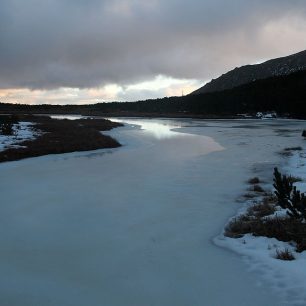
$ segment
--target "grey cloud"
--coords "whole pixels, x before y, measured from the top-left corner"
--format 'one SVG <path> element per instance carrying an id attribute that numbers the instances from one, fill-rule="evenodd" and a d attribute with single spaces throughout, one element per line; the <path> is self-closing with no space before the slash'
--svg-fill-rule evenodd
<path id="1" fill-rule="evenodd" d="M 93 0 L 89 1 L 75 0 L 56 0 L 50 1 L 28 0 L 1 0 L 0 7 L 0 88 L 26 87 L 33 89 L 38 88 L 77 87 L 84 88 L 97 86 L 109 83 L 128 84 L 150 78 L 159 74 L 180 78 L 194 78 L 206 80 L 234 66 L 265 57 L 283 55 L 290 51 L 300 47 L 301 43 L 281 49 L 275 37 L 271 37 L 276 47 L 273 51 L 261 41 L 261 29 L 270 22 L 282 18 L 304 17 L 306 7 L 305 1 L 261 0 L 192 0 L 188 1 L 176 0 L 163 1 L 159 0 L 144 1 L 136 0 Z"/>

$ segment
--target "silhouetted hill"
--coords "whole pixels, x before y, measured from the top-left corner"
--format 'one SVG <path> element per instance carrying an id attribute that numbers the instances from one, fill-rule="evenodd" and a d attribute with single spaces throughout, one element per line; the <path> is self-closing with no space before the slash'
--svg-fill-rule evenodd
<path id="1" fill-rule="evenodd" d="M 298 118 L 306 118 L 306 70 L 287 75 L 268 78 L 223 91 L 194 95 L 190 95 L 183 97 L 174 97 L 152 100 L 124 103 L 103 103 L 92 106 L 91 111 L 95 113 L 131 115 L 137 115 L 174 116 L 190 116 L 194 115 L 206 117 L 221 117 L 234 116 L 240 113 L 249 113 L 253 114 L 257 112 L 275 111 L 281 115 L 287 115 Z"/>
<path id="2" fill-rule="evenodd" d="M 252 82 L 235 88 L 217 92 L 207 93 L 197 95 L 193 95 L 186 97 L 185 105 L 188 105 L 189 110 L 201 112 L 227 114 L 250 113 L 275 111 L 282 116 L 287 116 L 306 119 L 306 70 L 302 70 L 288 75 L 278 76 Z"/>
<path id="3" fill-rule="evenodd" d="M 218 78 L 213 80 L 197 90 L 190 94 L 196 94 L 212 92 L 226 90 L 224 89 L 229 89 L 248 83 L 261 79 L 269 78 L 269 77 L 286 75 L 302 70 L 306 70 L 306 50 L 298 53 L 288 56 L 270 60 L 260 64 L 243 66 L 230 71 L 224 74 Z"/>

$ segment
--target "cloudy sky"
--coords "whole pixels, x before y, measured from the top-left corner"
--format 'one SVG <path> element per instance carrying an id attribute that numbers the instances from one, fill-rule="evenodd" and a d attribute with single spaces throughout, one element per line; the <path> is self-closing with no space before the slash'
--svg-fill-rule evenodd
<path id="1" fill-rule="evenodd" d="M 186 94 L 197 88 L 212 78 L 216 77 L 230 69 L 249 63 L 257 63 L 270 58 L 288 55 L 306 49 L 306 0 L 290 0 L 134 0 L 0 0 L 0 101 L 4 102 L 65 104 L 66 103 L 94 103 L 104 101 L 130 101 L 147 98 Z"/>

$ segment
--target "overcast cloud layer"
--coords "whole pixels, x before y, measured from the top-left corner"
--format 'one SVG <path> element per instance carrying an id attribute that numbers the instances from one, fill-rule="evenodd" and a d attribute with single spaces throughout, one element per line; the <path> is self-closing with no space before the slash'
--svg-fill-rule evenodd
<path id="1" fill-rule="evenodd" d="M 58 89 L 63 87 L 76 88 L 90 88 L 113 84 L 125 86 L 152 79 L 159 75 L 180 79 L 194 79 L 206 81 L 236 66 L 269 58 L 285 55 L 306 49 L 306 1 L 262 0 L 163 0 L 42 0 L 0 0 L 0 88 Z"/>

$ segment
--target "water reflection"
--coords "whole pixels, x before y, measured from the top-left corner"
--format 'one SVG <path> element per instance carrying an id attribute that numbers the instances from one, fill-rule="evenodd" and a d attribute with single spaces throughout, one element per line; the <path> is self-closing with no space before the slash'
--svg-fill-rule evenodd
<path id="1" fill-rule="evenodd" d="M 151 135 L 155 138 L 160 139 L 176 137 L 182 136 L 182 134 L 172 130 L 177 128 L 181 128 L 181 125 L 176 125 L 167 121 L 166 123 L 160 121 L 154 120 L 154 122 L 150 120 L 136 119 L 131 119 L 111 118 L 107 118 L 112 121 L 127 124 L 134 126 L 138 126 L 147 133 Z M 83 118 L 89 118 L 78 115 L 52 115 L 51 118 L 54 119 L 62 119 L 75 120 Z M 89 117 L 90 118 L 101 118 L 99 117 Z"/>
<path id="2" fill-rule="evenodd" d="M 152 136 L 157 139 L 163 139 L 168 138 L 179 137 L 183 136 L 183 134 L 175 131 L 172 129 L 181 128 L 181 125 L 174 124 L 167 121 L 166 123 L 165 123 L 161 121 L 153 120 L 155 121 L 147 120 L 142 120 L 144 119 L 139 120 L 127 119 L 111 118 L 112 121 L 118 122 L 131 125 L 134 126 L 140 126 L 143 131 L 144 129 L 144 131 Z"/>
<path id="3" fill-rule="evenodd" d="M 145 150 L 149 144 L 151 154 L 153 151 L 157 156 L 162 150 L 163 154 L 163 158 L 169 162 L 176 162 L 208 154 L 212 152 L 224 150 L 224 148 L 212 138 L 202 135 L 196 135 L 182 130 L 183 127 L 179 121 L 158 119 L 151 120 L 149 119 L 136 119 L 110 118 L 114 121 L 129 125 L 135 129 L 133 133 L 136 137 L 136 139 L 142 142 L 141 147 Z M 135 144 L 135 138 L 128 141 L 130 146 Z M 121 142 L 120 133 L 113 136 L 116 138 Z M 141 128 L 142 133 L 137 133 L 137 129 L 135 127 Z M 174 129 L 180 129 L 179 132 Z"/>

